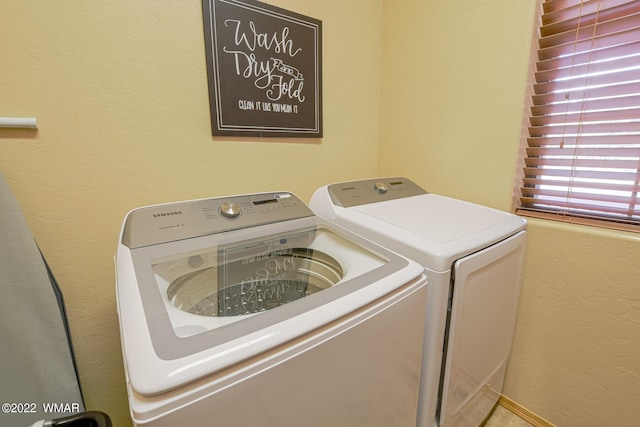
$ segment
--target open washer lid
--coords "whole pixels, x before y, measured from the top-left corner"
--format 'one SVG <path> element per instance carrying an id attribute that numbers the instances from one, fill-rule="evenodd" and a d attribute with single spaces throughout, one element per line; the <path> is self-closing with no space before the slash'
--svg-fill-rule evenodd
<path id="1" fill-rule="evenodd" d="M 516 215 L 479 205 L 430 193 L 406 178 L 392 177 L 332 184 L 316 190 L 310 202 L 311 209 L 318 214 L 405 255 L 436 271 L 447 271 L 455 260 L 493 244 L 525 228 L 527 222 Z"/>
<path id="2" fill-rule="evenodd" d="M 266 193 L 256 195 L 173 203 L 134 210 L 125 219 L 117 256 L 117 293 L 124 354 L 132 387 L 140 394 L 159 393 L 220 370 L 296 338 L 348 314 L 421 277 L 423 269 L 416 264 L 316 217 L 302 202 L 289 193 Z M 239 214 L 227 218 L 223 210 L 231 206 L 241 209 Z"/>

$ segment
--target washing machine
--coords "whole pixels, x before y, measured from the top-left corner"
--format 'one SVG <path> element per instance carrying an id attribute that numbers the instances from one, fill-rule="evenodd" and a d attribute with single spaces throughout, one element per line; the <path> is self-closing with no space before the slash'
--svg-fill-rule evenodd
<path id="1" fill-rule="evenodd" d="M 177 202 L 138 208 L 125 215 L 116 254 L 116 293 L 123 355 L 131 414 L 134 425 L 160 427 L 217 425 L 232 426 L 366 426 L 415 425 L 421 369 L 427 283 L 422 266 L 314 215 L 298 197 L 286 191 Z"/>
<path id="2" fill-rule="evenodd" d="M 490 413 L 502 391 L 505 371 L 510 352 L 519 299 L 526 235 L 526 222 L 516 215 L 430 193 L 405 177 L 388 178 L 339 183 L 322 187 L 315 191 L 309 205 L 316 214 L 414 260 L 424 266 L 429 281 L 423 363 L 418 420 L 419 426 L 479 426 Z"/>

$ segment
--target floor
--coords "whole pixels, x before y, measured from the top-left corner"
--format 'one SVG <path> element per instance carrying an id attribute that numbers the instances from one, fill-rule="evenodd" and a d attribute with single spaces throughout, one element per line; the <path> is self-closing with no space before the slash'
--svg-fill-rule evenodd
<path id="1" fill-rule="evenodd" d="M 536 427 L 517 415 L 513 413 L 501 405 L 497 405 L 489 419 L 486 422 L 483 427 Z"/>

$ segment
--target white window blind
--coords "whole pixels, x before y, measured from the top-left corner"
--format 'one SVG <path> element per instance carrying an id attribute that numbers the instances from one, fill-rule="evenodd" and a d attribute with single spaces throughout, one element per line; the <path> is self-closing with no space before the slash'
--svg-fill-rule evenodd
<path id="1" fill-rule="evenodd" d="M 640 0 L 544 0 L 531 94 L 529 114 L 525 139 L 526 154 L 522 171 L 518 212 L 527 215 L 640 231 Z"/>

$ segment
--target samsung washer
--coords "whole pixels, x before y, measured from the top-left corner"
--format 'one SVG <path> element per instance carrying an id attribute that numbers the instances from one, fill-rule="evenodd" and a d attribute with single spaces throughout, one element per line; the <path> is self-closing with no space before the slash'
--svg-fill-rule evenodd
<path id="1" fill-rule="evenodd" d="M 520 291 L 526 236 L 526 222 L 518 216 L 482 206 L 429 193 L 408 179 L 396 177 L 340 183 L 319 188 L 314 194 L 309 205 L 315 213 L 418 262 L 424 266 L 429 282 L 424 354 L 418 420 L 420 426 L 463 426 L 478 427 L 489 414 L 501 394 L 515 326 Z"/>
<path id="2" fill-rule="evenodd" d="M 427 283 L 421 266 L 315 216 L 304 203 L 291 193 L 277 192 L 170 203 L 131 210 L 124 221 L 116 255 L 116 289 L 123 354 L 131 415 L 135 425 L 158 426 L 248 425 L 273 426 L 382 426 L 415 424 L 422 353 Z"/>

